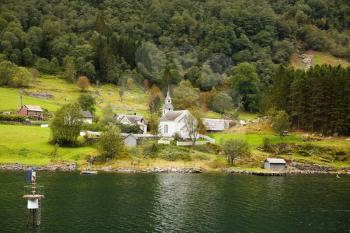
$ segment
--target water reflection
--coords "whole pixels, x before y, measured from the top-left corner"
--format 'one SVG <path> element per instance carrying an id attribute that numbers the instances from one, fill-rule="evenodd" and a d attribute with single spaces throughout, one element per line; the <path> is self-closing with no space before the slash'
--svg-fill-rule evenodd
<path id="1" fill-rule="evenodd" d="M 96 176 L 86 177 L 70 173 L 41 173 L 40 179 L 46 190 L 46 197 L 43 203 L 42 224 L 38 232 L 47 233 L 71 233 L 82 232 L 86 233 L 105 232 L 224 232 L 257 233 L 332 232 L 336 233 L 350 231 L 350 177 L 343 177 L 339 179 L 327 176 L 303 176 L 271 177 L 237 176 L 218 174 L 101 174 Z M 22 173 L 0 172 L 1 189 L 0 194 L 0 233 L 16 233 L 31 232 L 26 229 L 25 201 L 21 197 L 24 179 Z"/>

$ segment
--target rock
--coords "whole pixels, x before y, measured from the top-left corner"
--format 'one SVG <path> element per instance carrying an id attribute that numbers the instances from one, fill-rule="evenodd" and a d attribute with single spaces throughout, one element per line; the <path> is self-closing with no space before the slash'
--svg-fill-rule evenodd
<path id="1" fill-rule="evenodd" d="M 38 171 L 75 171 L 76 169 L 76 164 L 74 163 L 66 163 L 58 164 L 43 166 L 34 166 L 22 165 L 17 163 L 15 164 L 10 164 L 0 165 L 0 170 L 26 170 L 32 168 Z"/>

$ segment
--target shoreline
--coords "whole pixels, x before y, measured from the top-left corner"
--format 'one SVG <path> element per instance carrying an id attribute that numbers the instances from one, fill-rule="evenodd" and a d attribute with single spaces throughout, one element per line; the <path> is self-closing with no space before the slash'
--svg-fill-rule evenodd
<path id="1" fill-rule="evenodd" d="M 208 173 L 220 173 L 236 175 L 240 174 L 262 176 L 275 176 L 298 175 L 313 175 L 317 174 L 322 175 L 335 175 L 339 174 L 344 175 L 350 175 L 350 168 L 337 170 L 331 170 L 326 167 L 318 165 L 314 165 L 306 164 L 305 166 L 309 168 L 302 170 L 294 168 L 302 166 L 299 164 L 293 166 L 288 168 L 284 171 L 272 171 L 255 168 L 244 168 L 234 167 L 226 168 L 218 170 L 207 170 L 200 167 L 148 167 L 144 168 L 130 167 L 119 167 L 115 168 L 111 166 L 97 167 L 91 167 L 90 170 L 93 170 L 106 173 L 128 173 L 126 174 L 135 173 L 177 173 L 181 174 Z M 41 166 L 37 166 L 25 165 L 17 163 L 13 164 L 0 164 L 0 171 L 24 171 L 33 168 L 38 171 L 59 172 L 78 172 L 82 170 L 88 170 L 90 169 L 84 168 L 80 168 L 74 163 L 64 163 Z"/>

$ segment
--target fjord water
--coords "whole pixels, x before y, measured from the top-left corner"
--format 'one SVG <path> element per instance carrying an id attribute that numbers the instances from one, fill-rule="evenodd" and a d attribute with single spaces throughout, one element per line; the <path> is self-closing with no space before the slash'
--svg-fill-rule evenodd
<path id="1" fill-rule="evenodd" d="M 338 179 L 334 176 L 298 176 L 276 177 L 262 177 L 242 175 L 208 174 L 99 174 L 95 176 L 81 176 L 75 173 L 51 173 L 39 172 L 39 178 L 40 184 L 44 185 L 46 197 L 43 204 L 41 233 L 73 233 L 82 232 L 86 233 L 121 232 L 248 232 L 254 233 L 293 232 L 350 232 L 350 177 L 343 177 Z M 25 180 L 24 172 L 0 172 L 0 232 L 12 233 L 21 232 L 26 232 L 26 221 L 25 202 L 21 197 Z"/>

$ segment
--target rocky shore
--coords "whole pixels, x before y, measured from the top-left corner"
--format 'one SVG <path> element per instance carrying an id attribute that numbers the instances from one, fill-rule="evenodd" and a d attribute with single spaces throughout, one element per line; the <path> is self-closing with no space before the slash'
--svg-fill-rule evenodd
<path id="1" fill-rule="evenodd" d="M 204 171 L 200 168 L 192 167 L 159 167 L 139 168 L 113 168 L 110 166 L 105 167 L 96 170 L 100 170 L 104 172 L 108 172 L 125 173 L 201 173 Z"/>
<path id="2" fill-rule="evenodd" d="M 185 168 L 177 167 L 160 167 L 138 168 L 114 168 L 110 166 L 104 167 L 91 168 L 92 170 L 96 170 L 104 172 L 127 173 L 201 173 L 204 171 L 200 168 L 192 167 L 183 167 Z M 16 164 L 0 164 L 0 170 L 23 171 L 28 169 L 33 168 L 38 171 L 48 171 L 55 172 L 53 171 L 73 172 L 78 170 L 76 163 L 65 163 L 57 164 L 42 166 L 35 166 L 23 165 L 18 163 Z"/>
<path id="3" fill-rule="evenodd" d="M 75 163 L 63 163 L 50 165 L 42 166 L 34 166 L 24 165 L 17 163 L 15 164 L 0 164 L 0 170 L 9 170 L 16 171 L 27 170 L 31 168 L 33 168 L 38 171 L 60 171 L 69 172 L 76 171 L 77 169 L 77 167 Z"/>
<path id="4" fill-rule="evenodd" d="M 286 169 L 285 171 L 280 171 L 258 170 L 248 170 L 236 168 L 232 168 L 226 169 L 227 174 L 228 173 L 235 174 L 246 174 L 264 176 L 282 176 L 287 175 L 308 174 L 343 174 L 350 175 L 350 168 L 346 168 L 337 170 L 331 167 L 314 164 L 298 163 L 294 162 L 290 164 L 289 164 Z"/>
<path id="5" fill-rule="evenodd" d="M 346 168 L 337 170 L 331 167 L 314 164 L 292 163 L 288 165 L 286 170 L 281 172 L 276 171 L 272 171 L 260 169 L 253 170 L 241 168 L 234 167 L 221 170 L 221 172 L 225 173 L 234 174 L 245 174 L 263 176 L 282 176 L 286 175 L 307 174 L 346 174 L 350 175 L 350 168 Z M 94 167 L 89 169 L 110 173 L 183 173 L 202 173 L 206 171 L 201 168 L 197 167 L 149 167 L 145 168 L 129 167 L 121 167 L 117 168 L 110 166 L 105 166 L 103 167 Z M 15 164 L 0 164 L 0 170 L 23 171 L 28 169 L 33 168 L 38 171 L 48 171 L 53 172 L 57 171 L 68 172 L 72 172 L 80 170 L 90 170 L 86 168 L 78 168 L 75 163 L 64 163 L 41 166 L 32 166 L 24 165 L 17 163 Z"/>

